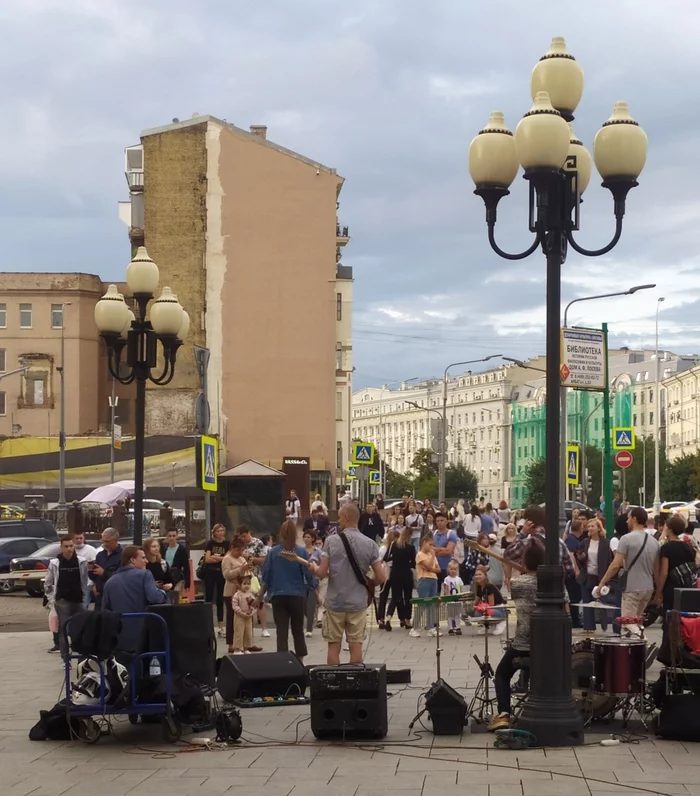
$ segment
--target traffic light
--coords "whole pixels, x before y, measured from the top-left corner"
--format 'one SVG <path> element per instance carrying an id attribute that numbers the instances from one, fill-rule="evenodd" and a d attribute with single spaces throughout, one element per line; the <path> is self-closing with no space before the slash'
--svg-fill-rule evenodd
<path id="1" fill-rule="evenodd" d="M 622 485 L 622 470 L 613 470 L 613 488 L 617 490 L 621 489 Z"/>
<path id="2" fill-rule="evenodd" d="M 589 474 L 587 468 L 586 471 L 586 490 L 588 493 L 592 492 L 592 476 Z"/>

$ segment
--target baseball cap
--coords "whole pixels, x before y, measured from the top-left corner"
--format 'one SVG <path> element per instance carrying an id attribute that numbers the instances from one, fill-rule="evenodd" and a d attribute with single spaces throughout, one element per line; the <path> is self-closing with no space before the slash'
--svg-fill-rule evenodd
<path id="1" fill-rule="evenodd" d="M 496 542 L 498 539 L 497 535 L 495 533 L 491 533 L 488 537 L 491 542 Z"/>

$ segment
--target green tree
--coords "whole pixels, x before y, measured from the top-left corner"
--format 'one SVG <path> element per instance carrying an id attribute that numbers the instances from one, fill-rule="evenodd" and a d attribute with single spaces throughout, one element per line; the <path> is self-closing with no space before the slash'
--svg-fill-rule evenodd
<path id="1" fill-rule="evenodd" d="M 414 497 L 419 500 L 429 497 L 432 501 L 436 501 L 439 494 L 439 475 L 431 475 L 425 478 L 417 478 L 414 484 Z"/>
<path id="2" fill-rule="evenodd" d="M 586 503 L 593 508 L 597 508 L 602 494 L 602 451 L 591 445 L 586 445 L 585 452 L 585 467 L 591 479 L 591 488 L 586 490 Z M 585 479 L 585 473 L 582 473 L 582 479 Z"/>
<path id="3" fill-rule="evenodd" d="M 400 498 L 405 494 L 411 494 L 413 490 L 413 479 L 407 475 L 398 473 L 393 470 L 387 465 L 385 472 L 385 493 L 384 497 Z"/>
<path id="4" fill-rule="evenodd" d="M 476 474 L 465 465 L 461 464 L 453 464 L 446 467 L 445 476 L 445 495 L 447 499 L 456 499 L 461 497 L 470 502 L 475 500 L 478 495 L 478 482 Z"/>
<path id="5" fill-rule="evenodd" d="M 412 460 L 411 468 L 416 475 L 417 480 L 425 480 L 438 475 L 439 468 L 436 455 L 433 450 L 425 448 L 419 448 L 415 453 Z"/>
<path id="6" fill-rule="evenodd" d="M 527 492 L 527 503 L 532 504 L 539 504 L 545 501 L 545 486 L 546 482 L 545 471 L 545 458 L 540 458 L 528 466 L 525 472 L 525 477 L 524 486 Z"/>
<path id="7" fill-rule="evenodd" d="M 661 496 L 664 501 L 677 500 L 690 501 L 696 493 L 698 468 L 700 467 L 700 454 L 690 455 L 686 454 L 667 464 L 661 475 Z"/>

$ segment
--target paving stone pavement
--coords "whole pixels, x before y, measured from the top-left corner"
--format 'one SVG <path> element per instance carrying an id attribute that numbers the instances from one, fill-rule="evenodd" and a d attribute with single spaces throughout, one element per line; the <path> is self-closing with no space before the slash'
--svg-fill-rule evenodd
<path id="1" fill-rule="evenodd" d="M 49 632 L 0 633 L 0 781 L 1 796 L 211 796 L 470 796 L 550 796 L 682 794 L 700 796 L 700 746 L 657 740 L 651 735 L 637 744 L 600 747 L 601 734 L 587 734 L 585 747 L 514 752 L 493 749 L 493 736 L 465 731 L 462 737 L 435 736 L 427 732 L 409 736 L 408 727 L 417 710 L 418 697 L 435 678 L 435 641 L 427 638 L 413 639 L 397 628 L 391 633 L 372 631 L 366 660 L 413 670 L 411 687 L 389 686 L 389 735 L 383 743 L 333 744 L 316 742 L 309 727 L 307 706 L 242 710 L 244 741 L 240 746 L 210 751 L 205 748 L 163 745 L 158 725 L 130 726 L 124 718 L 113 720 L 114 737 L 104 737 L 96 744 L 45 742 L 29 742 L 27 734 L 41 710 L 51 707 L 61 695 L 62 671 L 57 656 L 45 654 L 50 642 Z M 467 628 L 463 637 L 443 637 L 442 674 L 445 680 L 468 696 L 480 673 L 471 655 L 483 653 L 483 640 Z M 309 642 L 309 663 L 324 662 L 325 647 L 317 631 Z M 274 631 L 271 639 L 256 639 L 268 651 L 274 651 Z M 492 659 L 498 659 L 500 652 L 491 643 Z"/>

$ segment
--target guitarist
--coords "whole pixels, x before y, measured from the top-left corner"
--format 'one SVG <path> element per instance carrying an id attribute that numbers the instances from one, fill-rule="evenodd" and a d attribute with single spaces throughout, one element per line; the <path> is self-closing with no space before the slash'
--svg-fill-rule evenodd
<path id="1" fill-rule="evenodd" d="M 326 610 L 323 621 L 322 634 L 328 644 L 327 661 L 328 665 L 339 665 L 341 646 L 344 633 L 347 638 L 350 654 L 350 664 L 362 664 L 362 647 L 365 636 L 368 604 L 374 594 L 374 587 L 385 582 L 386 576 L 376 543 L 365 536 L 358 529 L 360 513 L 356 505 L 351 503 L 343 506 L 338 513 L 339 533 L 329 536 L 325 541 L 320 564 L 309 564 L 310 571 L 320 579 L 328 577 L 328 587 L 325 600 Z M 370 580 L 365 576 L 371 568 L 374 577 Z"/>

